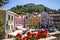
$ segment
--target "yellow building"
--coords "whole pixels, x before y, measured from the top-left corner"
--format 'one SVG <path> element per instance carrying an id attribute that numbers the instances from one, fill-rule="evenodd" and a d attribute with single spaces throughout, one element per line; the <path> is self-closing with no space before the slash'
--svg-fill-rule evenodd
<path id="1" fill-rule="evenodd" d="M 40 26 L 41 19 L 41 15 L 39 14 L 37 15 L 30 15 L 27 19 L 27 25 L 28 27 L 32 27 L 32 26 L 36 27 Z"/>

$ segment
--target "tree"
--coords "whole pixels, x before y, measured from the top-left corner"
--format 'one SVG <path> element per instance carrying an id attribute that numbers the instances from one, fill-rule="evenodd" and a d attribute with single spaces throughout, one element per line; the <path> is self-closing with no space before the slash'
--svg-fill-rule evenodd
<path id="1" fill-rule="evenodd" d="M 57 10 L 60 12 L 60 9 Z"/>
<path id="2" fill-rule="evenodd" d="M 10 1 L 8 0 L 0 0 L 0 6 L 2 6 L 8 3 Z"/>
<path id="3" fill-rule="evenodd" d="M 3 10 L 1 10 L 2 9 L 3 9 L 2 6 L 3 6 L 9 2 L 9 0 L 0 0 L 0 33 L 0 40 L 4 38 L 5 37 L 4 34 L 5 34 L 4 31 L 4 13 L 7 11 Z"/>
<path id="4" fill-rule="evenodd" d="M 17 6 L 10 9 L 12 11 L 18 14 L 19 13 L 23 13 L 21 14 L 25 13 L 29 13 L 36 12 L 40 12 L 44 11 L 44 9 L 45 7 L 47 11 L 50 12 L 54 10 L 52 9 L 51 9 L 47 7 L 46 7 L 45 6 L 41 4 L 42 5 L 36 5 L 32 3 L 28 3 L 30 4 L 21 5 L 17 5 Z"/>

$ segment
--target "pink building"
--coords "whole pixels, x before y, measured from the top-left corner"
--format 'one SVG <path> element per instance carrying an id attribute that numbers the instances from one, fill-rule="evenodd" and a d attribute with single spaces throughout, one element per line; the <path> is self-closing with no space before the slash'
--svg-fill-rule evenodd
<path id="1" fill-rule="evenodd" d="M 23 28 L 24 24 L 24 19 L 25 15 L 22 14 L 20 15 L 15 16 L 14 20 L 15 22 L 14 21 L 15 25 L 15 28 L 17 28 L 17 26 L 22 26 Z"/>

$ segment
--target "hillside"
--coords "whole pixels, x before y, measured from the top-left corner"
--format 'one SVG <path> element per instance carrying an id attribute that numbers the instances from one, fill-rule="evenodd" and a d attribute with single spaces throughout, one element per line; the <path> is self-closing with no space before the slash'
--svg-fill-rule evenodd
<path id="1" fill-rule="evenodd" d="M 20 13 L 18 14 L 23 13 L 23 14 L 27 13 L 36 12 L 40 12 L 44 11 L 45 7 L 47 12 L 52 12 L 56 10 L 54 10 L 49 8 L 44 6 L 45 5 L 36 5 L 32 3 L 29 4 L 21 5 L 17 5 L 17 6 L 10 9 L 12 11 L 16 13 Z"/>

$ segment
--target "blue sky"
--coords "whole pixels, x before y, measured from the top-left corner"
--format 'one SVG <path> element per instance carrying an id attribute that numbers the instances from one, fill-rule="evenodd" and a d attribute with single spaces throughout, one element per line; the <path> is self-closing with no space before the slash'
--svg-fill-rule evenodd
<path id="1" fill-rule="evenodd" d="M 5 8 L 7 10 L 11 8 L 16 6 L 17 5 L 22 5 L 30 3 L 39 4 L 45 5 L 47 7 L 53 9 L 57 9 L 55 10 L 60 9 L 60 0 L 9 0 L 9 3 L 4 6 L 3 8 Z"/>

